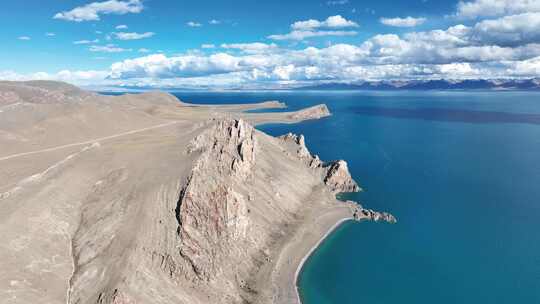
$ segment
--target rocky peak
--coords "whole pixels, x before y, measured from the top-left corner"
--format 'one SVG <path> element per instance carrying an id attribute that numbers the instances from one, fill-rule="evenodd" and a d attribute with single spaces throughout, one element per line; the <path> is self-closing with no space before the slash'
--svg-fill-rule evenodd
<path id="1" fill-rule="evenodd" d="M 300 134 L 301 135 L 297 135 L 292 133 L 288 133 L 284 135 L 279 137 L 281 139 L 286 142 L 291 143 L 297 146 L 297 150 L 296 151 L 297 155 L 301 158 L 313 158 L 313 157 L 307 148 L 305 144 L 305 140 L 304 135 Z"/>
<path id="2" fill-rule="evenodd" d="M 331 163 L 324 167 L 328 168 L 324 180 L 325 184 L 333 191 L 338 192 L 356 192 L 360 191 L 360 189 L 356 182 L 351 177 L 348 167 L 347 162 L 343 160 L 339 160 Z"/>

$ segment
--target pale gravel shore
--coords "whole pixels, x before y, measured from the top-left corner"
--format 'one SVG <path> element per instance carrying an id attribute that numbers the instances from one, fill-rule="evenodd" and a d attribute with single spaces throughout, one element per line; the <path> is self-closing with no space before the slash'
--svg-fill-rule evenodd
<path id="1" fill-rule="evenodd" d="M 308 258 L 333 231 L 343 223 L 352 219 L 351 205 L 337 201 L 332 204 L 325 206 L 316 206 L 311 210 L 313 213 L 305 217 L 293 234 L 283 247 L 276 261 L 272 275 L 273 293 L 273 303 L 283 304 L 288 303 L 301 304 L 297 284 L 297 280 L 303 265 Z"/>

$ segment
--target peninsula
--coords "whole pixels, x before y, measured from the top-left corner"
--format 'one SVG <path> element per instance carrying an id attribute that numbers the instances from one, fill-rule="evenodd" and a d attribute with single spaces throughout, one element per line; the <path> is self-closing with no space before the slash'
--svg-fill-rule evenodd
<path id="1" fill-rule="evenodd" d="M 0 268 L 0 293 L 3 303 L 113 303 L 117 304 L 146 303 L 294 303 L 298 301 L 295 282 L 298 271 L 306 257 L 328 232 L 340 222 L 351 219 L 396 220 L 391 215 L 366 209 L 355 203 L 337 201 L 335 193 L 361 190 L 350 175 L 345 161 L 324 162 L 306 148 L 303 136 L 290 134 L 275 138 L 256 130 L 253 125 L 272 122 L 292 123 L 331 115 L 326 106 L 321 105 L 294 112 L 252 113 L 247 110 L 284 107 L 282 103 L 274 101 L 245 105 L 196 105 L 183 102 L 169 94 L 158 92 L 107 96 L 85 91 L 65 83 L 42 81 L 26 82 L 0 82 Z"/>

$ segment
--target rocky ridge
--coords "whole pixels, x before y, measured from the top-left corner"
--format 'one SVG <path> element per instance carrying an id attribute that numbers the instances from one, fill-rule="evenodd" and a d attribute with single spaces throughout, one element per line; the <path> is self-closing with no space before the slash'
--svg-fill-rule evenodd
<path id="1" fill-rule="evenodd" d="M 325 184 L 335 193 L 342 192 L 356 192 L 361 191 L 361 189 L 351 176 L 349 172 L 347 162 L 343 160 L 334 161 L 325 163 L 326 162 L 321 161 L 318 155 L 312 155 L 307 148 L 305 144 L 305 139 L 303 135 L 298 135 L 290 133 L 278 137 L 288 144 L 293 146 L 296 152 L 296 156 L 310 167 L 318 172 L 322 177 Z"/>

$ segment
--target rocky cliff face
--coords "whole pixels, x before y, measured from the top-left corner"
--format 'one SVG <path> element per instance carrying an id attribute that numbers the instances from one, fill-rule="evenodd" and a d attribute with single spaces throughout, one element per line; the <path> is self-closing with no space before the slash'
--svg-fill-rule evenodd
<path id="1" fill-rule="evenodd" d="M 268 151 L 259 146 L 259 140 L 268 141 L 276 140 L 257 133 L 254 128 L 242 120 L 218 120 L 210 122 L 211 127 L 193 140 L 188 147 L 188 154 L 198 154 L 198 158 L 186 183 L 182 189 L 176 209 L 178 240 L 178 274 L 191 279 L 195 278 L 211 285 L 216 284 L 216 277 L 227 278 L 237 284 L 224 291 L 230 294 L 249 294 L 255 292 L 249 284 L 249 273 L 257 269 L 266 255 L 266 249 L 272 241 L 272 235 L 278 232 L 277 227 L 261 225 L 260 216 L 265 217 L 265 221 L 277 220 L 281 222 L 296 212 L 295 207 L 283 214 L 284 218 L 274 218 L 268 215 L 275 212 L 257 214 L 261 206 L 256 206 L 266 200 L 269 209 L 282 208 L 291 196 L 281 196 L 280 192 L 292 191 L 293 184 L 274 184 L 279 182 L 270 172 L 275 164 L 267 163 L 262 165 L 256 161 L 260 158 L 266 159 Z M 302 166 L 307 165 L 306 172 L 316 180 L 323 181 L 331 192 L 355 191 L 359 189 L 351 177 L 344 161 L 324 164 L 310 154 L 302 136 L 288 135 L 282 140 L 294 142 L 297 146 L 294 150 L 303 162 L 298 162 Z M 255 183 L 270 183 L 263 187 L 255 187 Z M 269 197 L 266 189 L 271 188 L 274 194 Z M 263 181 L 263 176 L 271 178 Z M 284 151 L 291 151 L 286 146 Z M 311 184 L 308 179 L 305 184 Z"/>
<path id="2" fill-rule="evenodd" d="M 180 257 L 186 261 L 189 267 L 183 271 L 189 277 L 195 277 L 202 280 L 209 281 L 221 271 L 223 266 L 230 257 L 240 258 L 239 262 L 247 261 L 249 251 L 246 247 L 248 240 L 247 230 L 249 226 L 249 198 L 239 192 L 234 186 L 239 183 L 245 183 L 249 178 L 253 178 L 252 170 L 257 152 L 257 141 L 255 137 L 253 128 L 241 120 L 224 120 L 215 122 L 211 128 L 195 138 L 190 144 L 188 153 L 201 153 L 186 184 L 182 189 L 176 210 L 176 214 L 178 222 L 179 252 Z"/>

